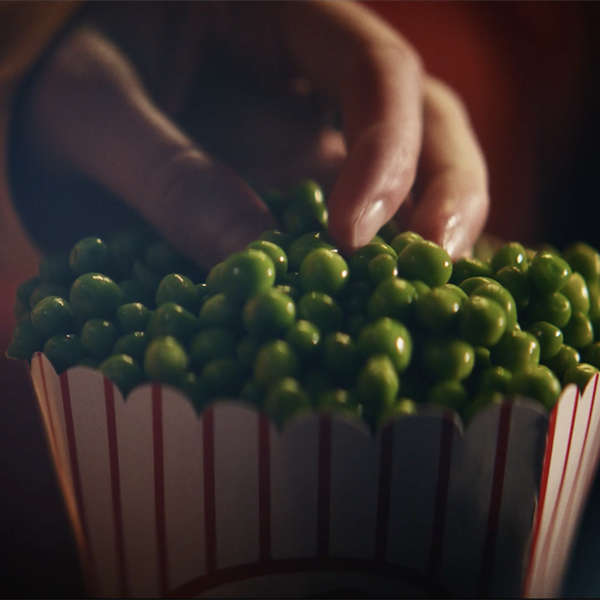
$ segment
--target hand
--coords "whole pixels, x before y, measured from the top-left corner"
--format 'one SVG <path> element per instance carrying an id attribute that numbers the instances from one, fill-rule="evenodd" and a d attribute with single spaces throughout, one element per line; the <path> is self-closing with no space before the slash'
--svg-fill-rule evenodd
<path id="1" fill-rule="evenodd" d="M 330 235 L 348 254 L 367 242 L 394 214 L 403 227 L 443 245 L 455 257 L 468 253 L 484 224 L 488 208 L 486 166 L 461 102 L 445 85 L 427 75 L 413 49 L 400 36 L 361 5 L 346 2 L 202 3 L 94 3 L 86 20 L 62 41 L 35 82 L 26 105 L 26 142 L 37 158 L 58 174 L 82 174 L 107 188 L 154 225 L 175 247 L 205 267 L 242 248 L 264 230 L 278 226 L 272 216 L 244 180 L 259 188 L 287 185 L 302 177 L 315 177 L 329 189 Z M 331 105 L 340 108 L 342 132 L 331 126 Z"/>

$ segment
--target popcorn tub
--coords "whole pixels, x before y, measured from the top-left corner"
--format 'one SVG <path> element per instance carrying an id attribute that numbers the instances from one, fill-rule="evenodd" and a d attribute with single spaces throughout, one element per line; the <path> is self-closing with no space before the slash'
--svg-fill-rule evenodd
<path id="1" fill-rule="evenodd" d="M 198 416 L 185 396 L 168 387 L 148 384 L 135 389 L 125 401 L 117 388 L 99 372 L 80 366 L 57 376 L 47 358 L 39 353 L 32 358 L 31 372 L 62 490 L 79 543 L 89 594 L 101 597 L 483 597 L 549 597 L 557 595 L 600 453 L 600 403 L 597 376 L 581 396 L 573 385 L 566 388 L 550 416 L 537 404 L 521 397 L 479 412 L 465 431 L 455 413 L 433 408 L 395 422 L 374 439 L 362 423 L 338 416 L 315 415 L 292 422 L 280 433 L 263 414 L 240 402 L 217 402 Z"/>

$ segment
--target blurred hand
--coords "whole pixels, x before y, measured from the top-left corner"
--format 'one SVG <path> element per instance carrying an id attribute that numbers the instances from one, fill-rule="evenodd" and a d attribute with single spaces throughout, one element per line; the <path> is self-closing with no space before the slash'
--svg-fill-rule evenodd
<path id="1" fill-rule="evenodd" d="M 271 214 L 245 181 L 257 189 L 288 186 L 303 177 L 314 177 L 327 188 L 330 235 L 347 254 L 370 241 L 380 227 L 394 216 L 401 226 L 445 246 L 454 258 L 467 253 L 484 226 L 488 208 L 486 165 L 460 100 L 442 83 L 428 76 L 415 52 L 401 36 L 361 5 L 348 2 L 135 3 L 92 3 L 85 20 L 59 44 L 36 81 L 26 105 L 26 142 L 38 159 L 60 174 L 83 174 L 111 191 L 145 218 L 179 250 L 205 267 L 240 249 L 266 229 L 278 227 Z M 341 113 L 341 131 L 333 126 L 333 111 Z"/>

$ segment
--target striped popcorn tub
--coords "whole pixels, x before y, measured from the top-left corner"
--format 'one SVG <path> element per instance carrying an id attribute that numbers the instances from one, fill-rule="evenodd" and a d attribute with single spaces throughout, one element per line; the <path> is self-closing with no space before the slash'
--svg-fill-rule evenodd
<path id="1" fill-rule="evenodd" d="M 216 402 L 198 417 L 188 399 L 170 387 L 147 384 L 132 391 L 125 402 L 118 389 L 99 372 L 79 366 L 57 376 L 47 359 L 39 353 L 32 358 L 31 373 L 62 490 L 78 540 L 90 596 L 102 597 L 306 598 L 311 597 L 553 597 L 558 593 L 600 452 L 600 404 L 596 376 L 581 395 L 573 385 L 566 388 L 550 416 L 540 405 L 521 397 L 480 411 L 465 430 L 452 411 L 430 408 L 417 415 L 398 419 L 374 439 L 363 424 L 337 416 L 315 415 L 299 419 L 279 432 L 262 413 L 238 401 Z"/>

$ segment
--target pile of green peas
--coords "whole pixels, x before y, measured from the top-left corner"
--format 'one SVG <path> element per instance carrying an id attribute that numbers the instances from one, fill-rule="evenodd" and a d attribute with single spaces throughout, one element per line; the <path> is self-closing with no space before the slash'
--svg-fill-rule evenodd
<path id="1" fill-rule="evenodd" d="M 489 257 L 459 258 L 454 264 L 444 249 L 412 232 L 401 232 L 389 222 L 371 242 L 349 257 L 342 255 L 327 236 L 327 208 L 321 188 L 314 181 L 302 181 L 285 192 L 270 192 L 263 197 L 282 225 L 282 231 L 269 231 L 204 274 L 149 229 L 121 232 L 105 240 L 93 237 L 82 238 L 67 254 L 46 255 L 41 261 L 38 275 L 20 285 L 14 307 L 18 323 L 6 355 L 24 361 L 42 350 L 59 373 L 75 364 L 98 368 L 125 393 L 147 380 L 181 388 L 200 412 L 216 398 L 241 398 L 265 411 L 281 427 L 288 419 L 316 410 L 338 412 L 363 418 L 374 430 L 396 416 L 416 413 L 419 404 L 436 404 L 456 410 L 468 421 L 479 409 L 514 394 L 529 396 L 551 409 L 566 384 L 575 383 L 581 390 L 600 368 L 600 322 L 600 254 L 590 246 L 579 242 L 561 252 L 549 247 L 534 251 L 514 242 L 501 245 Z"/>

